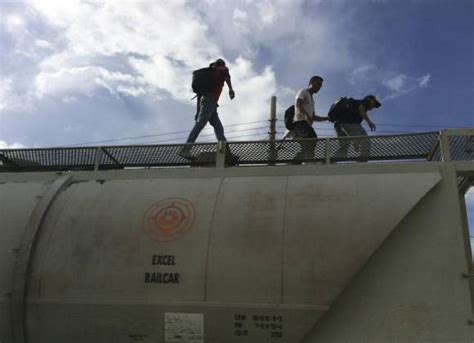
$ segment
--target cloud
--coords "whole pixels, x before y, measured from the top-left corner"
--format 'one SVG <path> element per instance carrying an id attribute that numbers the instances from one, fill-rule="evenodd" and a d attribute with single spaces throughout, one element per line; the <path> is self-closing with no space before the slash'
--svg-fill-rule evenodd
<path id="1" fill-rule="evenodd" d="M 54 49 L 54 45 L 51 43 L 45 40 L 40 39 L 36 39 L 38 40 L 35 40 L 35 45 L 40 48 L 45 49 Z"/>
<path id="2" fill-rule="evenodd" d="M 427 87 L 427 86 L 431 79 L 431 74 L 427 74 L 427 75 L 421 77 L 417 79 L 419 86 L 420 87 Z"/>
<path id="3" fill-rule="evenodd" d="M 386 95 L 380 95 L 382 100 L 393 99 L 413 92 L 421 88 L 427 88 L 431 80 L 431 74 L 427 74 L 419 77 L 406 74 L 407 73 L 398 73 L 391 70 L 384 70 L 380 67 L 374 64 L 361 64 L 353 69 L 348 75 L 347 80 L 350 84 L 359 88 L 369 90 L 375 88 L 380 92 Z"/>
<path id="4" fill-rule="evenodd" d="M 361 65 L 350 72 L 348 80 L 350 84 L 355 85 L 363 81 L 366 81 L 370 79 L 373 74 L 377 71 L 377 67 L 374 65 Z"/>
<path id="5" fill-rule="evenodd" d="M 27 147 L 21 143 L 17 142 L 11 143 L 13 144 L 8 144 L 6 141 L 0 140 L 0 149 L 22 149 Z"/>
<path id="6" fill-rule="evenodd" d="M 402 74 L 400 74 L 391 78 L 383 80 L 383 84 L 391 91 L 395 93 L 399 93 L 404 92 L 404 87 L 407 81 L 407 76 Z"/>
<path id="7" fill-rule="evenodd" d="M 141 79 L 153 87 L 166 91 L 177 100 L 186 101 L 190 96 L 190 77 L 192 70 L 207 64 L 212 60 L 224 54 L 208 36 L 207 25 L 182 1 L 159 4 L 149 3 L 131 3 L 126 6 L 112 1 L 107 1 L 101 4 L 91 3 L 74 3 L 72 7 L 64 6 L 52 6 L 47 2 L 34 2 L 35 7 L 55 24 L 63 28 L 68 42 L 68 49 L 52 56 L 42 62 L 43 74 L 38 77 L 41 92 L 46 87 L 43 79 L 48 76 L 71 78 L 79 70 L 85 72 L 84 66 L 76 65 L 81 56 L 88 56 L 90 61 L 99 56 L 128 56 L 126 62 L 133 70 L 135 79 Z M 97 82 L 93 82 L 88 78 L 88 88 L 93 89 Z M 70 89 L 68 80 L 61 84 Z M 63 19 L 66 14 L 71 20 Z M 84 89 L 80 86 L 79 91 L 83 93 Z M 101 65 L 102 71 L 107 66 Z M 44 71 L 49 71 L 45 77 Z M 64 72 L 67 68 L 71 72 Z"/>
<path id="8" fill-rule="evenodd" d="M 222 107 L 225 108 L 225 114 L 226 122 L 232 123 L 241 122 L 252 122 L 261 119 L 266 119 L 269 117 L 270 107 L 269 102 L 271 97 L 276 91 L 276 84 L 274 71 L 269 67 L 265 68 L 262 73 L 256 73 L 253 69 L 252 63 L 243 58 L 238 58 L 235 62 L 229 65 L 232 77 L 232 82 L 236 93 L 236 97 L 233 101 L 229 99 L 226 88 L 222 93 L 220 102 Z"/>
<path id="9" fill-rule="evenodd" d="M 21 16 L 11 14 L 13 15 L 8 15 L 4 17 L 4 22 L 3 27 L 7 32 L 14 33 L 20 32 L 24 30 L 25 28 L 25 20 Z"/>
<path id="10" fill-rule="evenodd" d="M 23 102 L 20 95 L 16 93 L 13 81 L 11 78 L 0 78 L 0 112 L 8 110 L 16 110 L 22 108 Z"/>
<path id="11" fill-rule="evenodd" d="M 431 78 L 431 74 L 427 74 L 423 76 L 419 77 L 415 77 L 402 74 L 398 74 L 383 79 L 382 84 L 389 90 L 389 94 L 384 99 L 392 99 L 412 92 L 418 89 L 427 87 L 429 83 Z"/>
<path id="12" fill-rule="evenodd" d="M 37 92 L 37 96 L 40 98 L 46 95 L 50 95 L 64 97 L 80 94 L 91 97 L 100 93 L 101 90 L 107 90 L 112 96 L 118 93 L 122 93 L 135 96 L 144 94 L 145 90 L 139 86 L 143 83 L 134 76 L 117 72 L 111 72 L 101 67 L 87 66 L 85 67 L 64 68 L 56 72 L 43 72 L 38 75 L 35 81 Z"/>
<path id="13" fill-rule="evenodd" d="M 271 67 L 267 66 L 260 71 L 255 70 L 248 57 L 240 56 L 233 60 L 226 57 L 220 46 L 224 35 L 212 36 L 208 26 L 217 24 L 212 21 L 208 22 L 197 14 L 185 1 L 176 1 L 160 4 L 138 2 L 126 6 L 110 1 L 99 4 L 74 2 L 71 7 L 62 5 L 54 6 L 47 2 L 34 2 L 34 7 L 54 24 L 61 27 L 67 40 L 67 49 L 56 53 L 43 60 L 40 66 L 41 72 L 37 75 L 35 83 L 38 97 L 46 95 L 70 98 L 76 94 L 91 96 L 105 90 L 111 94 L 120 94 L 133 97 L 138 96 L 164 94 L 183 104 L 190 104 L 190 99 L 193 95 L 190 85 L 192 71 L 206 65 L 217 57 L 226 58 L 230 69 L 237 97 L 225 110 L 231 112 L 234 121 L 245 120 L 262 111 L 265 103 L 276 89 L 276 77 Z M 277 13 L 272 2 L 262 1 L 255 5 L 256 13 L 263 18 L 262 26 L 271 25 L 277 17 Z M 129 69 L 127 74 L 109 71 L 107 65 L 97 65 L 97 58 L 102 56 L 120 57 Z M 235 8 L 234 19 L 245 25 L 248 12 Z M 63 20 L 66 15 L 70 20 Z M 222 105 L 226 103 L 223 96 Z"/>
<path id="14" fill-rule="evenodd" d="M 267 24 L 272 24 L 276 19 L 278 15 L 277 10 L 274 6 L 270 1 L 266 0 L 261 2 L 256 3 L 256 5 L 258 10 L 258 14 L 261 19 L 262 23 Z"/>
<path id="15" fill-rule="evenodd" d="M 230 102 L 226 87 L 221 98 L 219 111 L 225 124 L 268 119 L 270 97 L 276 93 L 284 107 L 293 101 L 295 89 L 305 85 L 312 72 L 323 75 L 349 75 L 348 84 L 359 86 L 362 82 L 370 90 L 375 86 L 384 87 L 390 94 L 396 92 L 395 74 L 387 72 L 382 73 L 372 61 L 361 62 L 361 56 L 354 52 L 352 35 L 358 36 L 357 27 L 348 35 L 342 23 L 351 23 L 356 19 L 354 6 L 347 10 L 345 2 L 328 5 L 325 1 L 286 0 L 186 1 L 134 1 L 120 2 L 109 0 L 98 2 L 47 0 L 35 0 L 21 4 L 22 21 L 10 19 L 11 35 L 7 32 L 4 37 L 12 44 L 0 51 L 5 53 L 9 64 L 2 77 L 10 82 L 7 86 L 0 84 L 0 95 L 10 107 L 34 103 L 39 110 L 29 117 L 45 123 L 53 119 L 52 108 L 58 113 L 68 114 L 69 125 L 97 139 L 112 131 L 109 123 L 97 123 L 92 120 L 99 107 L 103 116 L 112 115 L 116 124 L 123 120 L 123 127 L 134 127 L 137 132 L 128 132 L 133 135 L 166 130 L 176 131 L 177 126 L 186 129 L 192 125 L 192 119 L 183 125 L 182 118 L 191 118 L 185 112 L 194 112 L 195 104 L 189 100 L 194 95 L 190 87 L 192 71 L 202 67 L 219 57 L 224 58 L 230 67 L 236 98 Z M 430 82 L 429 74 L 419 78 L 409 76 L 399 87 L 398 92 L 402 92 L 412 83 L 425 88 Z M 80 101 L 86 110 L 80 115 L 73 115 Z M 175 120 L 163 119 L 163 113 L 173 113 Z M 92 129 L 84 129 L 91 121 L 95 123 Z M 42 137 L 53 137 L 42 132 Z"/>

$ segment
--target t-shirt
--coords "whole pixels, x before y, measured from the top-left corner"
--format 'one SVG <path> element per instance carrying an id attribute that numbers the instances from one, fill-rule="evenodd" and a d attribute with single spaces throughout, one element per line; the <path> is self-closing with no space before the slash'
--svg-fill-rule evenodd
<path id="1" fill-rule="evenodd" d="M 217 102 L 218 101 L 223 88 L 224 84 L 226 78 L 229 74 L 228 68 L 224 66 L 217 66 L 214 70 L 214 78 L 216 85 L 208 94 L 209 98 L 210 97 Z"/>
<path id="2" fill-rule="evenodd" d="M 297 94 L 295 100 L 295 121 L 300 121 L 304 120 L 311 124 L 313 123 L 314 107 L 314 101 L 312 96 L 307 89 L 300 89 Z M 303 107 L 305 110 L 310 116 L 309 118 L 304 114 L 300 112 L 300 111 L 296 105 L 297 98 L 298 99 L 302 99 L 303 101 Z"/>

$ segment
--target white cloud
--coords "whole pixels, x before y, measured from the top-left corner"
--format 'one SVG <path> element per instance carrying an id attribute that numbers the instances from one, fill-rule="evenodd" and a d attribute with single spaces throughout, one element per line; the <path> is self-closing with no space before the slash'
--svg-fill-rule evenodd
<path id="1" fill-rule="evenodd" d="M 44 72 L 39 74 L 35 81 L 38 97 L 42 97 L 45 95 L 56 95 L 60 97 L 67 97 L 76 94 L 80 94 L 88 96 L 92 96 L 97 93 L 102 89 L 106 90 L 111 94 L 122 91 L 129 95 L 142 93 L 145 91 L 139 91 L 140 87 L 137 87 L 141 82 L 133 76 L 116 72 L 110 72 L 104 68 L 91 66 L 86 67 L 64 68 L 56 72 Z M 135 91 L 130 90 L 135 89 Z"/>
<path id="2" fill-rule="evenodd" d="M 422 77 L 418 78 L 419 86 L 422 87 L 426 87 L 430 81 L 431 80 L 431 76 L 432 75 L 428 74 Z"/>
<path id="3" fill-rule="evenodd" d="M 269 115 L 269 101 L 271 97 L 276 91 L 276 86 L 275 75 L 271 68 L 266 68 L 260 75 L 253 70 L 252 65 L 249 61 L 239 57 L 234 64 L 229 65 L 232 77 L 232 82 L 237 96 L 232 100 L 229 99 L 226 87 L 223 91 L 220 102 L 222 107 L 225 107 L 225 120 L 230 123 L 245 122 L 252 122 L 261 119 L 267 119 Z"/>
<path id="4" fill-rule="evenodd" d="M 248 17 L 247 13 L 237 8 L 233 11 L 232 19 L 233 17 L 233 25 L 240 31 L 248 32 L 248 26 L 246 25 Z"/>
<path id="5" fill-rule="evenodd" d="M 10 78 L 0 78 L 0 112 L 7 110 L 14 110 L 20 108 L 22 104 L 21 97 L 15 92 L 13 84 L 13 80 Z"/>
<path id="6" fill-rule="evenodd" d="M 369 90 L 375 92 L 386 93 L 386 96 L 379 95 L 382 100 L 397 98 L 397 97 L 408 94 L 418 89 L 427 87 L 429 85 L 431 78 L 431 73 L 420 77 L 409 75 L 405 73 L 398 73 L 391 70 L 384 70 L 379 66 L 372 64 L 361 64 L 351 71 L 347 79 L 350 84 L 356 86 L 361 89 Z"/>
<path id="7" fill-rule="evenodd" d="M 0 149 L 22 149 L 27 147 L 21 143 L 17 142 L 15 142 L 11 144 L 7 143 L 6 141 L 0 140 Z"/>
<path id="8" fill-rule="evenodd" d="M 266 1 L 258 2 L 256 5 L 258 10 L 258 14 L 261 19 L 262 22 L 267 25 L 273 23 L 276 19 L 277 15 L 277 10 L 272 2 L 265 0 Z"/>
<path id="9" fill-rule="evenodd" d="M 15 33 L 19 31 L 23 31 L 25 27 L 25 21 L 21 16 L 13 14 L 6 16 L 6 18 L 4 18 L 4 30 L 5 28 L 7 32 Z"/>
<path id="10" fill-rule="evenodd" d="M 40 48 L 45 49 L 54 49 L 54 45 L 51 43 L 45 40 L 38 39 L 36 40 L 35 41 L 35 45 Z"/>
<path id="11" fill-rule="evenodd" d="M 367 64 L 369 65 L 362 65 L 354 69 L 349 75 L 348 81 L 353 85 L 359 84 L 360 82 L 365 81 L 366 81 L 372 78 L 373 74 L 377 72 L 377 69 L 375 65 Z"/>
<path id="12" fill-rule="evenodd" d="M 391 78 L 383 80 L 383 84 L 390 90 L 394 92 L 399 93 L 404 91 L 404 87 L 407 80 L 407 76 L 402 74 L 400 74 Z"/>
<path id="13" fill-rule="evenodd" d="M 58 0 L 31 0 L 30 2 L 32 6 L 41 12 L 48 17 L 52 24 L 60 26 L 64 26 L 71 22 L 75 16 L 81 12 L 81 5 L 80 0 L 70 0 L 66 1 Z"/>
<path id="14" fill-rule="evenodd" d="M 394 75 L 391 72 L 392 76 L 382 79 L 382 84 L 389 89 L 389 95 L 386 96 L 385 99 L 392 99 L 412 92 L 418 89 L 427 87 L 429 83 L 431 78 L 430 74 L 425 75 L 421 77 L 415 77 L 403 74 Z"/>
<path id="15" fill-rule="evenodd" d="M 224 37 L 213 37 L 209 35 L 208 24 L 189 7 L 186 1 L 178 1 L 156 4 L 151 2 L 126 4 L 107 1 L 99 5 L 95 3 L 75 3 L 70 7 L 60 5 L 53 8 L 50 3 L 34 2 L 35 7 L 55 24 L 63 27 L 70 49 L 53 55 L 43 61 L 41 65 L 42 72 L 35 79 L 39 97 L 45 95 L 72 96 L 76 93 L 90 96 L 101 89 L 133 96 L 143 95 L 154 90 L 165 91 L 175 100 L 185 103 L 193 96 L 190 87 L 192 70 L 202 67 L 218 57 L 226 58 L 219 47 L 219 40 Z M 252 112 L 251 104 L 263 103 L 276 88 L 275 76 L 270 67 L 265 68 L 259 73 L 254 70 L 250 61 L 243 56 L 234 61 L 227 59 L 238 97 L 242 97 L 242 104 L 236 106 L 237 101 L 228 108 L 240 109 L 232 112 L 238 118 L 247 118 L 262 106 L 256 105 Z M 132 69 L 131 74 L 125 79 L 118 80 L 112 76 L 125 75 L 106 71 L 105 66 L 81 65 L 86 55 L 91 62 L 94 57 L 107 56 L 122 56 L 129 55 L 126 60 Z M 278 15 L 271 2 L 264 1 L 257 4 L 258 16 L 264 16 L 263 25 L 270 25 Z M 236 9 L 234 13 L 234 20 L 246 20 L 248 12 Z M 63 19 L 66 14 L 70 20 Z"/>

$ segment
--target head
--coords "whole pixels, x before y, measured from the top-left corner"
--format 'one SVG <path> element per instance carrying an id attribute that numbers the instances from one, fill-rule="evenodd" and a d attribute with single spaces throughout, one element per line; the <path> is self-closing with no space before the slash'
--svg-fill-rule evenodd
<path id="1" fill-rule="evenodd" d="M 224 60 L 219 58 L 220 59 L 218 59 L 214 62 L 210 64 L 211 67 L 226 66 L 226 64 Z"/>
<path id="2" fill-rule="evenodd" d="M 378 108 L 382 105 L 374 95 L 367 95 L 363 100 L 367 110 L 371 110 L 375 108 Z"/>
<path id="3" fill-rule="evenodd" d="M 310 80 L 309 81 L 308 87 L 308 91 L 313 94 L 318 92 L 321 88 L 323 83 L 323 78 L 320 76 L 312 76 Z"/>

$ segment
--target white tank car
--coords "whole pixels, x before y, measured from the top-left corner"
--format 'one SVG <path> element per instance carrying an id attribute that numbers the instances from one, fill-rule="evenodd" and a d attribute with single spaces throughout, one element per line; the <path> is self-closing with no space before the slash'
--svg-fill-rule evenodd
<path id="1" fill-rule="evenodd" d="M 0 173 L 0 342 L 5 343 L 168 342 L 249 342 L 419 342 L 438 341 L 467 342 L 474 337 L 469 281 L 460 276 L 469 272 L 466 227 L 456 181 L 456 164 L 440 163 L 421 163 L 363 164 L 184 169 L 9 173 Z"/>

